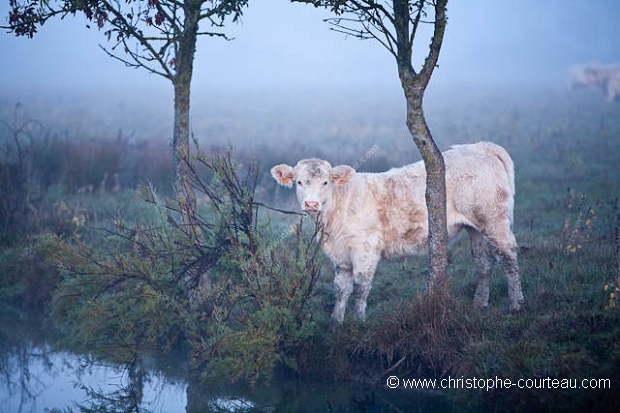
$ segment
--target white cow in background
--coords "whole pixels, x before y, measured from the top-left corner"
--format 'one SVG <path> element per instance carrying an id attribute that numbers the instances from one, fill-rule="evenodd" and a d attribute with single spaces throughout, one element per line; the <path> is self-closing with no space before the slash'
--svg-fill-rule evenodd
<path id="1" fill-rule="evenodd" d="M 601 90 L 606 96 L 608 101 L 611 102 L 620 98 L 620 65 L 611 65 L 607 66 L 596 64 L 575 66 L 570 69 L 567 81 L 567 84 L 570 89 L 574 89 L 582 87 Z"/>
<path id="2" fill-rule="evenodd" d="M 323 249 L 332 260 L 335 270 L 335 306 L 332 313 L 332 320 L 339 323 L 343 321 L 349 296 L 355 291 L 356 298 L 354 316 L 364 321 L 367 299 L 377 265 L 381 258 L 427 253 L 428 217 L 425 199 L 426 177 L 424 165 L 420 162 L 381 173 L 358 173 L 348 165 L 332 166 L 326 161 L 317 159 L 306 159 L 298 162 L 295 167 L 283 164 L 272 167 L 271 174 L 280 184 L 289 187 L 295 186 L 300 207 L 318 221 L 324 230 Z M 495 257 L 499 258 L 507 279 L 510 310 L 519 311 L 523 300 L 517 257 L 517 243 L 512 230 L 515 188 L 514 183 L 513 161 L 503 147 L 487 142 L 455 146 L 443 154 L 446 168 L 448 234 L 452 238 L 464 227 L 470 235 L 478 281 L 474 304 L 484 309 L 488 304 L 491 272 Z"/>

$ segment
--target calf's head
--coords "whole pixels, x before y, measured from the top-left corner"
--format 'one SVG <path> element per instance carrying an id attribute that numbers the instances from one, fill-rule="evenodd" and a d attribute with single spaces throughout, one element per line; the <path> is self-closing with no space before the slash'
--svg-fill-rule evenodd
<path id="1" fill-rule="evenodd" d="M 349 166 L 345 165 L 340 165 L 333 168 L 327 161 L 316 159 L 306 159 L 298 162 L 295 168 L 285 164 L 275 165 L 271 170 L 271 174 L 278 183 L 291 188 L 295 183 L 297 197 L 302 210 L 311 213 L 318 213 L 324 211 L 330 204 L 332 200 L 332 195 L 336 186 L 344 184 L 355 174 L 355 170 Z"/>

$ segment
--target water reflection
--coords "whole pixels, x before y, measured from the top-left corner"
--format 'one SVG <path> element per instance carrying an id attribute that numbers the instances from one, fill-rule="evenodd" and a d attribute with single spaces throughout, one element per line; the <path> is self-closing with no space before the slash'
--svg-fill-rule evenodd
<path id="1" fill-rule="evenodd" d="M 128 412 L 176 412 L 185 410 L 186 400 L 186 383 L 169 380 L 161 374 L 136 370 L 134 366 L 125 366 L 97 365 L 77 355 L 64 352 L 53 353 L 47 347 L 24 347 L 17 353 L 3 355 L 2 377 L 0 384 L 0 411 L 13 412 L 73 411 Z"/>
<path id="2" fill-rule="evenodd" d="M 205 385 L 196 380 L 187 379 L 182 360 L 170 358 L 156 360 L 147 357 L 137 358 L 130 364 L 121 366 L 94 362 L 92 358 L 67 351 L 53 351 L 44 330 L 34 323 L 18 318 L 7 321 L 3 316 L 0 325 L 0 412 L 51 412 L 55 413 L 92 412 L 267 412 L 407 411 L 432 412 L 454 409 L 441 398 L 411 394 L 397 394 L 389 390 L 352 383 L 311 382 L 302 380 L 278 380 L 267 386 L 252 386 L 240 384 Z"/>
<path id="3" fill-rule="evenodd" d="M 0 412 L 153 412 L 265 412 L 286 411 L 307 412 L 322 411 L 326 412 L 341 411 L 447 411 L 450 407 L 436 399 L 430 399 L 419 395 L 399 396 L 398 402 L 392 401 L 394 395 L 382 390 L 356 384 L 333 384 L 299 381 L 280 381 L 271 386 L 226 385 L 210 386 L 167 377 L 164 373 L 151 370 L 142 361 L 129 366 L 94 365 L 83 357 L 65 352 L 51 352 L 48 347 L 24 347 L 11 354 L 3 353 L 2 377 L 0 381 Z"/>

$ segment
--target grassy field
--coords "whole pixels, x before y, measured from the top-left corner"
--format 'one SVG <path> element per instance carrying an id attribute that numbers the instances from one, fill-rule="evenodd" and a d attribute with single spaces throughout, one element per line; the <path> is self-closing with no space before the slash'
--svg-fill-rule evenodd
<path id="1" fill-rule="evenodd" d="M 258 380 L 276 373 L 370 382 L 385 393 L 385 378 L 393 373 L 403 378 L 556 379 L 610 379 L 611 388 L 543 389 L 532 384 L 531 388 L 442 390 L 441 394 L 472 407 L 494 410 L 583 411 L 618 411 L 620 378 L 620 215 L 620 104 L 605 102 L 599 96 L 551 90 L 504 90 L 488 92 L 478 90 L 436 91 L 426 99 L 427 120 L 441 149 L 453 144 L 489 140 L 503 145 L 514 157 L 516 172 L 515 232 L 520 245 L 519 259 L 526 304 L 521 314 L 509 314 L 505 279 L 497 267 L 494 272 L 489 309 L 479 314 L 471 306 L 476 281 L 467 236 L 456 238 L 449 251 L 450 298 L 446 303 L 425 301 L 426 257 L 391 259 L 380 264 L 369 299 L 368 322 L 362 325 L 348 321 L 340 328 L 328 329 L 327 320 L 333 303 L 330 265 L 324 261 L 319 278 L 311 284 L 311 295 L 294 298 L 306 301 L 298 308 L 281 301 L 277 294 L 290 293 L 296 279 L 276 289 L 242 291 L 228 285 L 226 291 L 240 300 L 234 303 L 217 296 L 201 322 L 227 329 L 246 341 L 247 346 L 225 347 L 223 339 L 208 345 L 210 367 L 234 372 L 234 377 Z M 58 298 L 69 291 L 91 291 L 84 284 L 90 273 L 68 263 L 57 272 L 58 255 L 51 252 L 48 235 L 89 251 L 85 256 L 131 253 L 103 239 L 100 230 L 121 217 L 127 227 L 157 220 L 158 211 L 135 193 L 140 182 L 150 181 L 159 194 L 169 194 L 170 168 L 167 142 L 146 119 L 162 108 L 143 108 L 132 123 L 134 132 L 96 127 L 90 132 L 72 116 L 47 118 L 40 102 L 34 102 L 27 117 L 14 116 L 12 102 L 2 102 L 0 116 L 9 126 L 2 130 L 3 221 L 0 296 L 3 308 L 19 311 L 30 305 L 48 311 L 54 304 L 59 328 L 85 329 L 62 319 L 85 315 Z M 312 156 L 324 157 L 334 164 L 347 163 L 362 171 L 379 171 L 420 159 L 405 128 L 401 97 L 375 96 L 358 93 L 326 99 L 319 94 L 307 96 L 292 105 L 287 97 L 265 103 L 263 95 L 241 101 L 233 95 L 213 103 L 196 102 L 194 122 L 195 135 L 206 152 L 220 151 L 230 143 L 235 149 L 238 170 L 246 171 L 254 159 L 260 170 L 254 196 L 257 202 L 292 210 L 297 208 L 292 192 L 277 187 L 267 172 L 272 165 Z M 270 253 L 292 246 L 288 229 L 299 218 L 263 211 L 256 228 L 264 228 L 264 249 Z M 177 320 L 166 319 L 163 303 L 147 308 L 149 316 L 162 317 L 161 326 L 147 330 L 155 339 L 139 342 L 168 350 L 186 340 L 187 332 L 169 330 Z M 272 278 L 299 272 L 299 254 L 268 265 Z M 230 364 L 239 355 L 271 354 L 253 367 Z M 217 305 L 229 305 L 231 325 L 219 325 L 211 318 Z M 168 273 L 148 288 L 165 291 L 173 282 Z M 24 123 L 30 117 L 38 121 L 17 137 L 11 125 Z M 15 143 L 21 141 L 27 166 L 20 169 Z M 279 311 L 278 306 L 299 309 L 300 319 Z M 152 272 L 172 264 L 159 256 Z M 232 271 L 234 260 L 230 257 L 217 271 Z M 96 338 L 77 335 L 87 350 Z M 116 112 L 111 108 L 104 123 L 111 124 Z M 178 286 L 164 296 L 182 296 Z M 70 106 L 57 108 L 55 113 L 71 113 Z M 145 315 L 139 313 L 125 322 L 131 324 Z M 326 355 L 329 363 L 315 363 Z M 199 332 L 218 336 L 208 329 Z M 124 325 L 126 335 L 134 330 Z M 258 331 L 265 340 L 255 340 Z M 169 334 L 165 341 L 156 335 Z"/>

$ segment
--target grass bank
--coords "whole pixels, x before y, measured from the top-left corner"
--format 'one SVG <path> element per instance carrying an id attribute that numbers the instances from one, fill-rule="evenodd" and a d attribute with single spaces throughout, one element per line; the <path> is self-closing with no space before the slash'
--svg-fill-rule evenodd
<path id="1" fill-rule="evenodd" d="M 58 135 L 35 124 L 4 130 L 0 174 L 3 194 L 0 217 L 3 221 L 0 294 L 3 309 L 18 312 L 34 306 L 50 315 L 51 322 L 84 351 L 110 357 L 131 358 L 139 351 L 187 351 L 197 373 L 203 380 L 248 380 L 257 385 L 279 375 L 368 383 L 387 397 L 398 397 L 399 389 L 388 389 L 387 378 L 532 380 L 510 388 L 424 390 L 479 410 L 617 411 L 620 406 L 615 388 L 620 385 L 620 228 L 620 184 L 616 176 L 620 158 L 620 123 L 616 106 L 597 101 L 588 95 L 570 98 L 557 92 L 511 100 L 459 101 L 429 108 L 429 121 L 441 146 L 487 139 L 506 146 L 516 163 L 515 231 L 520 245 L 519 258 L 526 304 L 520 314 L 509 314 L 505 280 L 498 268 L 493 275 L 489 310 L 477 313 L 471 305 L 476 281 L 467 237 L 459 237 L 449 248 L 450 289 L 443 300 L 429 301 L 424 294 L 427 270 L 425 257 L 393 259 L 380 263 L 369 300 L 368 321 L 362 325 L 348 320 L 340 327 L 329 327 L 328 319 L 333 301 L 331 266 L 315 248 L 313 228 L 309 221 L 256 206 L 256 202 L 286 209 L 296 208 L 292 195 L 276 188 L 267 172 L 272 165 L 318 154 L 338 163 L 356 164 L 360 170 L 380 170 L 389 165 L 401 165 L 412 142 L 402 132 L 401 111 L 375 110 L 361 116 L 323 117 L 322 105 L 303 124 L 264 128 L 271 136 L 256 136 L 252 150 L 239 149 L 226 167 L 238 175 L 242 195 L 234 203 L 223 172 L 209 167 L 211 147 L 201 174 L 203 186 L 224 195 L 218 204 L 203 194 L 200 243 L 190 243 L 175 214 L 174 204 L 166 201 L 169 179 L 166 147 L 117 135 L 87 139 Z M 190 309 L 182 274 L 199 267 L 206 271 L 201 305 Z M 612 388 L 583 388 L 584 379 L 608 379 Z M 567 388 L 542 388 L 534 380 L 567 380 Z M 313 147 L 295 146 L 300 136 Z M 267 122 L 286 122 L 275 113 Z"/>

